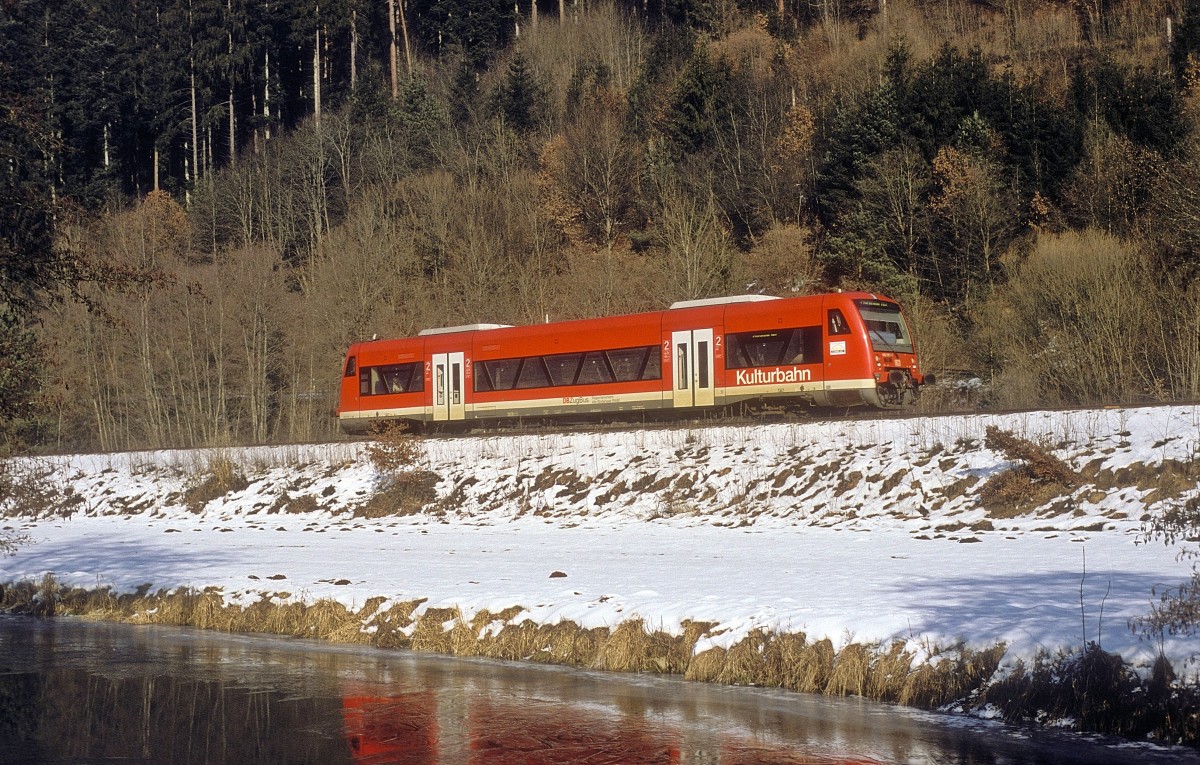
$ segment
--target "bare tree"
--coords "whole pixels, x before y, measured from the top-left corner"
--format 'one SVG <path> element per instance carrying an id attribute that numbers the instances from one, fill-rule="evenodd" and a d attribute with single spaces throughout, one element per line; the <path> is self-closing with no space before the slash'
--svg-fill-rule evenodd
<path id="1" fill-rule="evenodd" d="M 719 218 L 718 208 L 711 194 L 699 199 L 686 192 L 675 183 L 667 183 L 661 192 L 655 220 L 655 242 L 662 250 L 665 264 L 668 268 L 666 276 L 670 297 L 690 299 L 712 296 L 728 289 L 731 283 L 733 250 L 727 230 Z"/>

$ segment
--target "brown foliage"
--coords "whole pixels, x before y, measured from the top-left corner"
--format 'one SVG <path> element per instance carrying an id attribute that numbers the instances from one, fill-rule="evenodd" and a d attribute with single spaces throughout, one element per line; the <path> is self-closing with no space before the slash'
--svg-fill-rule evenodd
<path id="1" fill-rule="evenodd" d="M 396 515 L 411 515 L 419 512 L 427 505 L 437 499 L 436 484 L 441 479 L 435 474 L 420 467 L 424 457 L 424 451 L 419 437 L 409 431 L 408 426 L 402 423 L 389 423 L 372 429 L 372 439 L 365 447 L 366 456 L 381 476 L 380 487 L 367 501 L 353 508 L 355 517 L 375 518 Z"/>
<path id="2" fill-rule="evenodd" d="M 814 256 L 811 231 L 794 225 L 778 225 L 769 229 L 741 259 L 744 272 L 743 281 L 752 286 L 753 291 L 776 296 L 787 297 L 816 293 L 820 285 L 821 269 Z"/>
<path id="3" fill-rule="evenodd" d="M 192 513 L 201 513 L 209 501 L 246 488 L 250 484 L 242 470 L 227 456 L 219 454 L 212 457 L 200 472 L 193 476 L 184 492 L 184 502 Z"/>
<path id="4" fill-rule="evenodd" d="M 1044 447 L 993 426 L 987 426 L 985 443 L 989 449 L 1003 453 L 1006 458 L 1018 464 L 990 478 L 979 490 L 980 501 L 993 516 L 1009 517 L 1026 509 L 1038 506 L 1072 489 L 1079 484 L 1079 476 L 1074 470 Z"/>

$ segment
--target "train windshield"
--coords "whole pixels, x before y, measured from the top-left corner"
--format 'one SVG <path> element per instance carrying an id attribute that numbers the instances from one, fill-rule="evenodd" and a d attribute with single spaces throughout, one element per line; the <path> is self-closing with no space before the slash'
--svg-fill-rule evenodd
<path id="1" fill-rule="evenodd" d="M 913 353 L 911 334 L 898 305 L 890 302 L 870 299 L 861 299 L 855 301 L 868 333 L 874 350 L 888 352 Z"/>

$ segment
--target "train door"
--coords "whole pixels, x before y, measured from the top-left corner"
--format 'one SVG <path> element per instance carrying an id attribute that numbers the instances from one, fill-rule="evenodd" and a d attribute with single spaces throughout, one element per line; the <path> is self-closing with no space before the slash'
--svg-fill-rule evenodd
<path id="1" fill-rule="evenodd" d="M 715 404 L 714 369 L 714 330 L 706 329 L 678 331 L 672 332 L 672 345 L 674 349 L 672 356 L 673 402 L 674 407 L 711 406 Z"/>
<path id="2" fill-rule="evenodd" d="M 463 352 L 432 354 L 433 421 L 461 420 L 465 419 L 465 366 Z"/>

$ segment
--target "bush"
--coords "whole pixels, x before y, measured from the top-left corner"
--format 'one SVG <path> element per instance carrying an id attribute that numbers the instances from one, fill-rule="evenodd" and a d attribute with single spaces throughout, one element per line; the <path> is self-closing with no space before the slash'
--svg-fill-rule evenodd
<path id="1" fill-rule="evenodd" d="M 1078 474 L 1046 448 L 994 426 L 987 426 L 985 443 L 988 448 L 1003 453 L 1006 458 L 1017 463 L 1014 467 L 999 473 L 988 480 L 979 492 L 980 500 L 990 514 L 1001 517 L 1012 517 L 1024 509 L 1036 507 L 1073 489 L 1079 482 Z"/>
<path id="2" fill-rule="evenodd" d="M 980 342 L 1001 370 L 995 383 L 1000 403 L 1076 404 L 1145 399 L 1170 387 L 1163 378 L 1163 360 L 1168 350 L 1152 323 L 1162 307 L 1156 298 L 1159 292 L 1143 259 L 1123 241 L 1096 230 L 1041 236 L 1026 259 L 1008 263 L 1011 277 L 1007 284 L 996 289 L 975 318 Z"/>
<path id="3" fill-rule="evenodd" d="M 354 509 L 354 516 L 374 518 L 395 515 L 410 515 L 420 512 L 422 508 L 437 498 L 435 487 L 440 478 L 434 473 L 419 467 L 424 455 L 419 437 L 409 432 L 407 424 L 390 423 L 373 429 L 373 440 L 366 445 L 367 458 L 380 474 L 379 488 L 367 501 Z"/>
<path id="4" fill-rule="evenodd" d="M 226 454 L 218 454 L 209 459 L 202 469 L 192 478 L 184 492 L 184 500 L 189 510 L 196 514 L 202 512 L 209 501 L 246 488 L 250 484 L 240 468 Z"/>
<path id="5" fill-rule="evenodd" d="M 1200 568 L 1194 565 L 1191 580 L 1159 592 L 1159 602 L 1153 605 L 1150 614 L 1135 620 L 1132 625 L 1148 636 L 1161 638 L 1164 634 L 1184 636 L 1195 635 L 1200 628 Z M 1200 497 L 1194 496 L 1185 501 L 1171 503 L 1166 510 L 1148 522 L 1146 530 L 1146 539 L 1161 541 L 1168 545 L 1186 542 L 1194 544 L 1200 541 Z M 1200 563 L 1200 547 L 1184 547 L 1177 557 Z"/>

